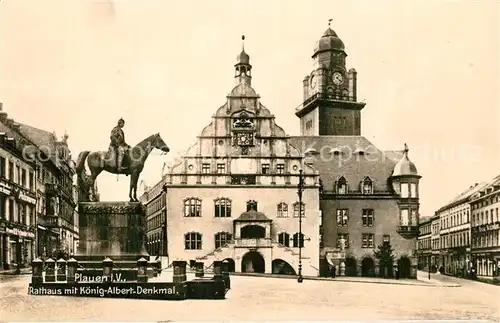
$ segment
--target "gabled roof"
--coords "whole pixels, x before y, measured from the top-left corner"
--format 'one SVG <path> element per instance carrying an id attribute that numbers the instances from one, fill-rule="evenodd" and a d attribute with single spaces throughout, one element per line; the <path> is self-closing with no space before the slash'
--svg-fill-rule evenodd
<path id="1" fill-rule="evenodd" d="M 487 183 L 483 182 L 479 183 L 476 183 L 465 190 L 450 201 L 440 208 L 439 208 L 437 212 L 441 212 L 446 210 L 457 205 L 464 203 L 473 195 L 483 189 L 487 186 Z"/>

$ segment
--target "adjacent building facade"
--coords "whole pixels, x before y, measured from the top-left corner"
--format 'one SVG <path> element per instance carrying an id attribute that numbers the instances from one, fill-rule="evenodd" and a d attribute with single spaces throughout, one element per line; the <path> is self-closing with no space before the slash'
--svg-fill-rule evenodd
<path id="1" fill-rule="evenodd" d="M 14 179 L 12 183 L 19 185 L 20 192 L 24 193 L 23 186 L 24 180 L 29 190 L 32 184 L 34 195 L 27 194 L 29 198 L 24 198 L 24 204 L 30 205 L 35 210 L 34 221 L 36 241 L 36 256 L 57 258 L 75 252 L 75 238 L 78 234 L 74 221 L 76 204 L 74 199 L 73 184 L 74 168 L 67 142 L 67 134 L 60 140 L 52 133 L 17 122 L 12 119 L 0 107 L 0 131 L 6 134 L 10 141 L 15 142 L 17 148 L 22 154 L 22 159 L 32 165 L 33 179 L 30 183 L 31 174 L 29 169 L 24 173 L 20 165 L 20 175 L 16 175 L 17 169 L 14 163 Z M 13 212 L 16 212 L 16 206 L 13 206 Z M 25 206 L 26 211 L 31 207 Z M 11 165 L 7 164 L 7 170 Z"/>
<path id="2" fill-rule="evenodd" d="M 471 232 L 472 238 L 472 264 L 475 266 L 477 275 L 490 278 L 500 276 L 500 219 L 499 215 L 500 201 L 500 175 L 486 186 L 471 196 L 470 201 L 472 216 L 472 228 Z"/>
<path id="3" fill-rule="evenodd" d="M 11 269 L 18 265 L 21 267 L 28 266 L 34 258 L 36 242 L 36 187 L 35 176 L 36 164 L 23 158 L 23 152 L 17 141 L 4 132 L 0 132 L 0 258 L 2 269 Z"/>
<path id="4" fill-rule="evenodd" d="M 432 232 L 433 216 L 428 218 L 420 221 L 419 225 L 418 248 L 418 268 L 422 270 L 423 269 L 427 270 L 432 269 L 432 263 L 433 265 L 432 258 Z M 428 267 L 431 266 L 431 268 Z"/>
<path id="5" fill-rule="evenodd" d="M 439 209 L 429 221 L 422 222 L 420 226 L 419 247 L 419 268 L 426 269 L 428 258 L 428 227 L 430 221 L 431 231 L 431 242 L 430 261 L 433 268 L 440 269 L 443 273 L 463 277 L 470 277 L 475 276 L 489 278 L 500 276 L 500 219 L 498 214 L 500 206 L 500 175 L 488 182 L 476 183 Z"/>
<path id="6" fill-rule="evenodd" d="M 140 198 L 141 203 L 146 207 L 146 222 L 147 232 L 146 249 L 151 256 L 168 257 L 167 229 L 167 217 L 166 196 L 167 188 L 163 179 L 150 189 L 146 188 L 144 193 Z"/>

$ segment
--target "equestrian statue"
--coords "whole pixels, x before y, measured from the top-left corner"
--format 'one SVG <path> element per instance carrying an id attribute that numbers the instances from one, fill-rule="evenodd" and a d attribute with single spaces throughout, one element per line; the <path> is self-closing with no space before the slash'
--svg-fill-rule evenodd
<path id="1" fill-rule="evenodd" d="M 117 124 L 111 131 L 110 140 L 111 140 L 108 151 L 84 151 L 79 154 L 76 164 L 76 172 L 78 176 L 79 189 L 84 192 L 82 199 L 89 201 L 96 196 L 96 190 L 95 181 L 99 174 L 104 171 L 114 174 L 130 175 L 130 183 L 129 194 L 130 202 L 138 202 L 137 195 L 137 188 L 139 176 L 143 169 L 146 160 L 151 152 L 154 148 L 158 149 L 165 153 L 169 153 L 169 148 L 158 133 L 154 134 L 139 142 L 136 146 L 132 147 L 126 143 L 123 129 L 125 122 L 121 117 Z M 90 170 L 90 175 L 87 175 L 85 169 L 85 160 L 87 160 L 87 165 Z"/>

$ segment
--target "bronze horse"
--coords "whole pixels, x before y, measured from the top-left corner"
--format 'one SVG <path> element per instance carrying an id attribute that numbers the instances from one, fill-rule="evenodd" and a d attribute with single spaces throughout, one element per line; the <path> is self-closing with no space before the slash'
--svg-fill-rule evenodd
<path id="1" fill-rule="evenodd" d="M 118 171 L 116 160 L 116 153 L 112 148 L 108 152 L 102 151 L 98 151 L 92 152 L 88 151 L 84 151 L 79 154 L 76 164 L 76 171 L 79 176 L 85 173 L 85 159 L 91 173 L 88 179 L 87 187 L 91 189 L 94 196 L 96 195 L 94 181 L 103 170 L 113 174 L 118 174 L 131 175 L 130 184 L 129 197 L 131 202 L 138 202 L 137 195 L 137 186 L 139 177 L 144 167 L 145 162 L 151 152 L 154 148 L 158 149 L 166 153 L 169 152 L 169 148 L 158 133 L 148 137 L 140 142 L 135 146 L 128 149 L 125 153 L 123 162 L 124 170 Z"/>

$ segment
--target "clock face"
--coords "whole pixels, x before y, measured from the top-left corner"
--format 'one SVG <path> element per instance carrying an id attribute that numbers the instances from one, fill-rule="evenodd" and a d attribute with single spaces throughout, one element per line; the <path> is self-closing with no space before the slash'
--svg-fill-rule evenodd
<path id="1" fill-rule="evenodd" d="M 253 135 L 250 133 L 238 133 L 236 138 L 237 144 L 243 146 L 247 146 L 252 144 Z"/>
<path id="2" fill-rule="evenodd" d="M 334 84 L 339 85 L 343 83 L 343 77 L 341 73 L 337 72 L 336 72 L 332 74 L 332 80 Z"/>
<path id="3" fill-rule="evenodd" d="M 309 83 L 311 89 L 315 89 L 316 88 L 317 82 L 316 78 L 314 74 L 312 74 L 310 78 Z"/>

